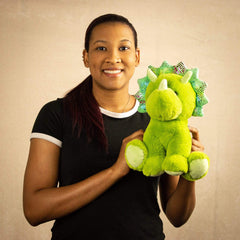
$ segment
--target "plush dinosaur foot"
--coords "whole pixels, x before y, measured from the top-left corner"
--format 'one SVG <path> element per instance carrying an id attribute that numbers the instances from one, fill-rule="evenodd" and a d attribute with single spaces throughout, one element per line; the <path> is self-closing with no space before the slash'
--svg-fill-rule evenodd
<path id="1" fill-rule="evenodd" d="M 166 157 L 163 163 L 162 169 L 163 167 L 163 169 L 167 174 L 175 176 L 183 174 L 188 172 L 188 166 L 187 159 L 181 155 L 174 154 L 176 155 L 171 155 Z"/>
<path id="2" fill-rule="evenodd" d="M 184 178 L 190 181 L 194 181 L 202 178 L 207 174 L 209 167 L 209 158 L 205 153 L 201 152 L 192 152 L 190 155 L 188 160 L 189 164 L 189 169 L 187 173 L 183 175 Z"/>
<path id="3" fill-rule="evenodd" d="M 127 144 L 125 151 L 125 156 L 127 163 L 130 168 L 138 171 L 142 171 L 145 160 L 147 157 L 148 152 L 146 147 L 144 143 L 140 140 L 136 139 L 134 139 Z"/>
<path id="4" fill-rule="evenodd" d="M 164 173 L 164 171 L 162 169 L 162 161 L 159 156 L 153 156 L 148 158 L 147 158 L 143 167 L 143 173 L 145 176 L 149 176 L 153 177 L 158 176 Z"/>

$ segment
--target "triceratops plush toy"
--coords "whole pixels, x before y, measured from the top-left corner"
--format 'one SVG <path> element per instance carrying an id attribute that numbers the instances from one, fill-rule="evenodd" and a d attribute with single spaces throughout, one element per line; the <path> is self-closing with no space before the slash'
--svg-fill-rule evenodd
<path id="1" fill-rule="evenodd" d="M 191 135 L 188 126 L 188 119 L 192 116 L 203 116 L 202 106 L 208 102 L 204 92 L 207 84 L 198 79 L 198 69 L 187 69 L 182 62 L 174 66 L 169 65 L 165 60 L 159 68 L 155 68 L 151 66 L 148 67 L 148 73 L 146 77 L 138 80 L 140 91 L 136 94 L 136 98 L 140 101 L 139 112 L 147 112 L 151 119 L 145 132 L 143 137 L 143 141 L 137 139 L 133 140 L 127 144 L 125 152 L 126 161 L 131 169 L 142 171 L 145 176 L 157 176 L 166 173 L 172 175 L 181 175 L 186 179 L 192 181 L 202 178 L 206 175 L 209 167 L 209 158 L 204 152 L 191 152 Z"/>

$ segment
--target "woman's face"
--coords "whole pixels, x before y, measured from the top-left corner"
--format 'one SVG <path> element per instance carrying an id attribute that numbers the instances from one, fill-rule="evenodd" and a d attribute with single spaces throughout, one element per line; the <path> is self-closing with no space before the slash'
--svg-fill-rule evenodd
<path id="1" fill-rule="evenodd" d="M 129 82 L 135 70 L 135 67 L 139 65 L 140 55 L 139 49 L 136 49 L 134 39 L 133 33 L 131 29 L 128 25 L 120 23 L 110 23 L 101 24 L 95 27 L 92 32 L 89 44 L 89 51 L 84 50 L 83 54 L 84 58 L 84 63 L 86 67 L 89 67 L 93 80 L 93 86 L 96 91 L 96 87 L 106 90 L 117 90 L 125 88 L 129 89 L 128 88 Z"/>

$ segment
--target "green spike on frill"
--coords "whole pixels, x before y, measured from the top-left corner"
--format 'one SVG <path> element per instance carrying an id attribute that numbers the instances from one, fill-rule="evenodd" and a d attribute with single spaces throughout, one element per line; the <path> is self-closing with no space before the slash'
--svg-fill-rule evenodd
<path id="1" fill-rule="evenodd" d="M 138 83 L 140 90 L 135 94 L 135 98 L 139 101 L 140 104 L 138 108 L 138 112 L 143 113 L 147 112 L 146 111 L 145 96 L 145 95 L 147 87 L 150 81 L 148 78 L 149 77 L 143 77 L 145 78 L 138 79 Z"/>
<path id="2" fill-rule="evenodd" d="M 187 70 L 183 62 L 179 62 L 176 66 L 173 66 L 174 70 L 174 74 L 175 73 L 179 75 L 183 75 L 182 76 L 187 72 Z"/>
<path id="3" fill-rule="evenodd" d="M 155 76 L 159 76 L 161 74 L 173 73 L 174 71 L 174 66 L 169 65 L 165 60 L 159 68 L 156 68 L 150 65 L 148 68 L 149 68 L 157 75 Z"/>
<path id="4" fill-rule="evenodd" d="M 203 116 L 203 108 L 202 110 L 203 105 L 207 104 L 208 102 L 208 100 L 204 92 L 207 86 L 207 84 L 206 83 L 202 81 L 197 78 L 193 79 L 191 79 L 190 82 L 196 94 L 196 106 L 194 110 L 192 115 L 195 116 Z"/>
<path id="5" fill-rule="evenodd" d="M 198 76 L 198 69 L 196 68 L 187 70 L 188 71 L 192 71 L 192 76 L 189 82 L 191 83 L 192 87 L 194 90 L 196 94 L 196 105 L 194 110 L 192 114 L 194 116 L 203 116 L 203 108 L 202 110 L 203 105 L 207 104 L 208 102 L 208 100 L 204 92 L 207 86 L 207 84 L 199 79 Z"/>
<path id="6" fill-rule="evenodd" d="M 139 102 L 140 104 L 138 108 L 138 112 L 143 113 L 147 112 L 146 111 L 146 106 L 144 96 L 139 90 L 134 96 Z"/>
<path id="7" fill-rule="evenodd" d="M 161 74 L 175 73 L 176 74 L 181 75 L 183 76 L 186 72 L 187 70 L 184 64 L 185 63 L 180 62 L 176 65 L 173 66 L 169 65 L 167 61 L 164 61 L 160 67 L 158 68 L 156 68 L 150 65 L 149 67 L 158 77 Z"/>

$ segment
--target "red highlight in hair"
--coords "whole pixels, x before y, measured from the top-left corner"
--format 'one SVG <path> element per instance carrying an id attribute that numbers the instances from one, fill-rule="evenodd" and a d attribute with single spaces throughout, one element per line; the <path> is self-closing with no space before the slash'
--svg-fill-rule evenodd
<path id="1" fill-rule="evenodd" d="M 78 86 L 73 89 L 65 96 L 64 101 L 64 110 L 70 113 L 72 120 L 73 130 L 77 127 L 78 136 L 79 138 L 83 128 L 86 133 L 89 141 L 96 140 L 103 149 L 107 150 L 107 139 L 105 133 L 102 114 L 98 104 L 92 93 L 92 78 L 90 74 L 83 82 L 81 82 Z"/>

